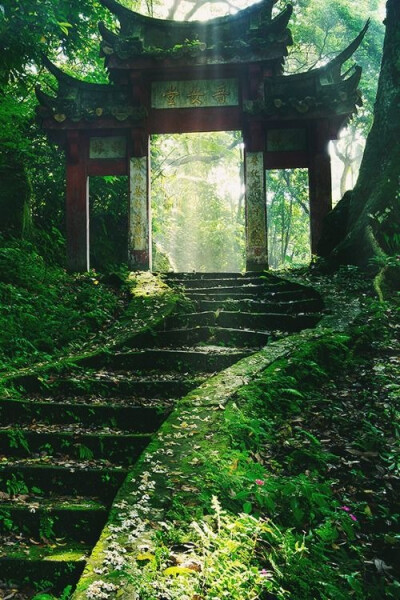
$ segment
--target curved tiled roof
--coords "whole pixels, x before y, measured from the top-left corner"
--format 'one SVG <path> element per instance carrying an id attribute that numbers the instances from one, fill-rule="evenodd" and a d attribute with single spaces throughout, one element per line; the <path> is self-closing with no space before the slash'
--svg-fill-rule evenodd
<path id="1" fill-rule="evenodd" d="M 47 57 L 43 57 L 43 61 L 48 70 L 56 77 L 58 84 L 57 96 L 53 97 L 42 91 L 39 85 L 36 89 L 36 95 L 40 104 L 37 112 L 40 119 L 50 118 L 60 124 L 67 120 L 78 122 L 82 120 L 93 121 L 108 117 L 120 122 L 129 120 L 140 121 L 145 115 L 144 109 L 133 107 L 131 103 L 129 91 L 127 86 L 111 84 L 98 84 L 79 80 L 65 73 L 50 61 Z"/>
<path id="2" fill-rule="evenodd" d="M 112 10 L 121 21 L 121 34 L 116 34 L 101 26 L 103 38 L 103 53 L 107 56 L 116 55 L 123 65 L 123 56 L 128 57 L 127 68 L 132 68 L 129 59 L 135 52 L 138 57 L 149 56 L 154 61 L 161 52 L 161 59 L 178 51 L 176 45 L 170 48 L 171 43 L 188 34 L 198 36 L 178 47 L 184 65 L 190 69 L 193 64 L 190 52 L 204 54 L 206 63 L 212 63 L 214 59 L 221 64 L 224 60 L 221 55 L 231 50 L 232 63 L 253 62 L 256 55 L 276 60 L 280 55 L 279 48 L 286 48 L 288 31 L 287 25 L 291 12 L 291 8 L 272 19 L 271 11 L 274 0 L 265 0 L 234 15 L 205 22 L 176 22 L 153 19 L 128 10 L 114 0 L 100 0 L 103 4 Z M 361 77 L 361 68 L 357 66 L 342 74 L 343 65 L 353 54 L 362 42 L 368 28 L 369 22 L 349 46 L 326 65 L 308 72 L 292 75 L 264 76 L 264 98 L 245 102 L 244 111 L 271 121 L 305 118 L 309 119 L 338 117 L 341 124 L 354 112 L 361 101 L 358 85 Z M 128 83 L 99 84 L 82 81 L 65 73 L 44 57 L 44 64 L 57 79 L 58 87 L 56 96 L 51 96 L 38 88 L 36 92 L 39 101 L 38 116 L 41 121 L 50 119 L 50 128 L 68 128 L 81 121 L 114 124 L 119 127 L 122 122 L 133 125 L 143 122 L 147 115 L 145 107 L 133 105 L 132 91 Z M 161 31 L 173 33 L 161 37 L 164 49 L 154 49 L 150 44 L 153 34 Z M 149 63 L 137 67 L 144 72 Z M 221 38 L 213 37 L 212 33 L 219 31 Z M 165 62 L 158 67 L 163 71 Z"/>
<path id="3" fill-rule="evenodd" d="M 358 87 L 362 70 L 360 66 L 354 66 L 344 73 L 342 73 L 343 64 L 350 58 L 362 42 L 369 26 L 368 21 L 364 28 L 351 44 L 326 65 L 304 73 L 266 78 L 264 86 L 264 100 L 247 103 L 246 112 L 253 114 L 263 114 L 271 118 L 291 119 L 304 117 L 311 118 L 323 117 L 335 115 L 345 115 L 350 116 L 361 102 L 361 97 Z"/>
<path id="4" fill-rule="evenodd" d="M 234 58 L 236 62 L 251 59 L 260 60 L 281 58 L 287 54 L 287 46 L 292 44 L 291 34 L 287 27 L 293 10 L 291 4 L 275 18 L 270 17 L 274 0 L 264 0 L 235 14 L 204 21 L 175 21 L 151 18 L 129 10 L 114 0 L 101 0 L 102 4 L 111 10 L 117 17 L 120 23 L 120 31 L 116 34 L 106 28 L 104 24 L 98 24 L 103 39 L 101 47 L 103 55 L 107 57 L 113 55 L 122 60 L 139 57 L 170 58 L 179 58 L 183 56 L 194 61 L 199 58 L 201 62 L 215 62 L 216 58 L 228 62 Z"/>

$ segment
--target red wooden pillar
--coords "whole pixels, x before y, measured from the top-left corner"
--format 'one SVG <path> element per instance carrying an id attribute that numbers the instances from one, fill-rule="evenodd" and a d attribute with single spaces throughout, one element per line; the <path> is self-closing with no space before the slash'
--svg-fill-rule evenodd
<path id="1" fill-rule="evenodd" d="M 150 166 L 149 143 L 149 135 L 142 130 L 133 130 L 132 135 L 132 140 L 133 144 L 132 155 L 129 162 L 129 222 L 128 245 L 128 263 L 130 268 L 134 270 L 151 270 L 151 214 L 150 191 Z"/>
<path id="2" fill-rule="evenodd" d="M 263 125 L 258 122 L 252 122 L 244 134 L 245 148 L 245 204 L 246 226 L 246 271 L 262 271 L 268 268 L 267 214 L 266 209 L 265 167 L 264 162 L 265 134 Z"/>
<path id="3" fill-rule="evenodd" d="M 89 206 L 88 183 L 86 153 L 87 149 L 86 138 L 78 131 L 69 131 L 67 138 L 66 197 L 66 222 L 67 244 L 67 266 L 70 271 L 83 272 L 89 270 Z"/>
<path id="4" fill-rule="evenodd" d="M 317 247 L 322 234 L 323 222 L 325 217 L 332 209 L 332 185 L 331 160 L 328 149 L 330 138 L 328 124 L 326 123 L 317 124 L 314 129 L 310 146 L 309 171 L 309 190 L 310 212 L 311 246 L 311 251 L 313 255 L 317 254 Z"/>

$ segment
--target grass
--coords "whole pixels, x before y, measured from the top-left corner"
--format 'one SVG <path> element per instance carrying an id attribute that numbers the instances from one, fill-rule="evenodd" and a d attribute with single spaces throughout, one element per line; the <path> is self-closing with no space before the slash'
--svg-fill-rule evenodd
<path id="1" fill-rule="evenodd" d="M 58 266 L 48 264 L 31 243 L 19 241 L 1 241 L 0 246 L 0 371 L 5 372 L 49 359 L 81 347 L 85 343 L 92 340 L 103 330 L 109 327 L 121 313 L 127 302 L 127 295 L 120 290 L 102 283 L 95 272 L 71 275 Z"/>

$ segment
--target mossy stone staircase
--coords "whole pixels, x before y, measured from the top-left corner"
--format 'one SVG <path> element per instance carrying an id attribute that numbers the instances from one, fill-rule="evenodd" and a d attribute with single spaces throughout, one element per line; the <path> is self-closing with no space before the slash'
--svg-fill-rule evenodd
<path id="1" fill-rule="evenodd" d="M 264 277 L 257 274 L 172 274 L 164 277 L 170 286 L 183 289 L 193 307 L 186 313 L 173 315 L 165 320 L 157 331 L 149 331 L 131 339 L 130 343 L 112 353 L 103 352 L 80 361 L 80 371 L 49 376 L 46 382 L 33 377 L 20 379 L 26 391 L 22 398 L 2 398 L 0 403 L 0 529 L 2 536 L 0 547 L 0 583 L 4 591 L 9 586 L 17 586 L 26 598 L 43 589 L 59 595 L 65 587 L 76 583 L 106 521 L 114 496 L 129 470 L 168 414 L 177 400 L 206 379 L 282 335 L 316 325 L 323 305 L 318 294 L 311 289 L 270 276 Z"/>

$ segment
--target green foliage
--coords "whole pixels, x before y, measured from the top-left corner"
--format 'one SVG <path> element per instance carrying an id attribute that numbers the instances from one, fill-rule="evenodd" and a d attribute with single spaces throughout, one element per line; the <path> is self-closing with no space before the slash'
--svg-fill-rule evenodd
<path id="1" fill-rule="evenodd" d="M 30 451 L 28 442 L 24 433 L 21 429 L 16 428 L 7 432 L 9 440 L 9 444 L 10 448 L 23 448 L 29 455 Z"/>
<path id="2" fill-rule="evenodd" d="M 9 494 L 10 498 L 14 498 L 16 496 L 28 494 L 29 490 L 22 476 L 13 473 L 10 478 L 6 480 L 5 484 L 7 493 Z"/>
<path id="3" fill-rule="evenodd" d="M 233 404 L 223 412 L 225 442 L 196 448 L 195 459 L 200 468 L 190 472 L 190 483 L 196 490 L 200 508 L 193 522 L 194 511 L 178 492 L 173 495 L 171 508 L 154 552 L 145 563 L 127 573 L 127 578 L 145 600 L 167 596 L 174 600 L 179 597 L 230 598 L 268 598 L 301 600 L 305 598 L 375 600 L 382 597 L 395 598 L 398 587 L 396 580 L 376 576 L 365 566 L 371 553 L 365 539 L 374 540 L 373 527 L 380 527 L 381 514 L 393 524 L 397 519 L 395 512 L 377 508 L 373 497 L 368 501 L 355 499 L 366 485 L 361 469 L 347 469 L 341 456 L 327 451 L 323 437 L 341 435 L 349 426 L 349 449 L 357 456 L 378 453 L 386 457 L 388 442 L 386 435 L 391 417 L 378 412 L 373 401 L 359 398 L 354 414 L 362 415 L 361 406 L 367 406 L 365 420 L 349 423 L 345 391 L 343 398 L 333 383 L 351 366 L 350 374 L 358 367 L 360 358 L 350 354 L 350 337 L 336 334 L 327 334 L 318 339 L 306 342 L 293 357 L 278 361 L 253 382 L 243 387 Z M 370 328 L 377 318 L 376 328 L 382 330 L 382 311 L 373 311 L 363 315 L 364 328 Z M 188 547 L 182 562 L 176 562 L 176 547 Z M 318 427 L 318 416 L 323 414 L 332 432 Z M 323 395 L 338 393 L 337 406 Z M 388 460 L 396 470 L 394 454 L 388 453 Z M 354 338 L 364 334 L 359 326 Z M 198 517 L 202 508 L 208 514 Z M 314 430 L 306 425 L 314 422 Z M 189 466 L 195 462 L 190 455 Z M 350 433 L 356 430 L 355 440 Z M 366 390 L 365 398 L 372 393 Z"/>
<path id="4" fill-rule="evenodd" d="M 48 515 L 44 514 L 40 517 L 39 534 L 40 539 L 47 543 L 52 539 L 56 538 L 55 537 L 54 529 L 53 529 L 55 522 L 55 518 Z"/>
<path id="5" fill-rule="evenodd" d="M 220 133 L 154 137 L 152 145 L 152 167 L 153 173 L 152 188 L 153 232 L 156 249 L 167 257 L 172 268 L 178 271 L 240 271 L 244 269 L 244 210 L 241 174 L 241 140 L 238 133 Z"/>
<path id="6" fill-rule="evenodd" d="M 94 455 L 92 450 L 85 445 L 81 443 L 77 446 L 78 451 L 78 455 L 80 460 L 92 460 Z"/>
<path id="7" fill-rule="evenodd" d="M 0 245 L 0 370 L 23 366 L 66 350 L 67 345 L 85 342 L 88 338 L 113 321 L 115 315 L 120 309 L 122 299 L 118 292 L 101 284 L 94 272 L 82 275 L 69 276 L 59 267 L 49 265 L 29 242 L 3 241 Z"/>
<path id="8" fill-rule="evenodd" d="M 90 182 L 90 209 L 91 213 L 90 224 L 91 253 L 90 262 L 93 267 L 104 269 L 112 265 L 120 264 L 126 261 L 126 251 L 128 243 L 128 224 L 127 220 L 128 206 L 128 182 L 127 177 L 91 177 Z"/>
<path id="9" fill-rule="evenodd" d="M 274 269 L 297 266 L 309 263 L 311 258 L 310 251 L 310 216 L 308 196 L 308 175 L 306 170 L 302 169 L 295 170 L 267 171 L 267 208 L 269 266 Z"/>
<path id="10" fill-rule="evenodd" d="M 0 234 L 19 237 L 28 237 L 31 232 L 31 223 L 30 204 L 31 188 L 24 165 L 14 162 L 10 156 L 6 164 L 0 164 L 0 177 L 1 181 L 0 196 L 0 212 L 2 215 L 2 219 L 0 227 Z"/>
<path id="11" fill-rule="evenodd" d="M 6 509 L 0 509 L 0 523 L 2 530 L 8 532 L 12 532 L 15 528 L 15 524 L 13 520 L 12 519 L 10 511 Z"/>

